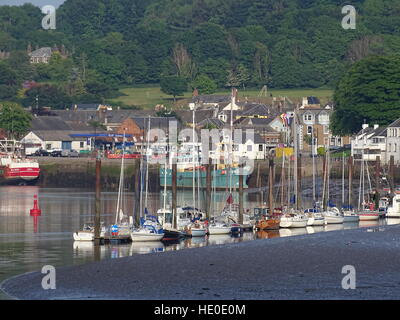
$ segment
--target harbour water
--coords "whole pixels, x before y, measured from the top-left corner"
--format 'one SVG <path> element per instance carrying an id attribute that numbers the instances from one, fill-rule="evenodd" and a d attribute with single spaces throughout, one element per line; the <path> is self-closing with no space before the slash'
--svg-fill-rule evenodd
<path id="1" fill-rule="evenodd" d="M 72 232 L 80 229 L 85 222 L 91 221 L 94 213 L 94 191 L 85 189 L 49 189 L 32 186 L 22 187 L 5 186 L 0 188 L 0 282 L 15 275 L 40 270 L 44 265 L 60 266 L 80 264 L 92 262 L 98 259 L 112 259 L 141 254 L 160 252 L 213 245 L 220 245 L 236 242 L 279 237 L 284 237 L 304 234 L 353 228 L 400 223 L 400 219 L 382 219 L 378 222 L 363 222 L 355 224 L 331 225 L 323 227 L 313 227 L 298 229 L 283 229 L 271 232 L 254 232 L 244 233 L 242 237 L 234 237 L 227 235 L 188 239 L 176 244 L 166 246 L 162 242 L 148 243 L 137 243 L 118 245 L 109 244 L 100 247 L 100 254 L 95 255 L 94 245 L 90 243 L 74 242 Z M 114 220 L 117 196 L 117 192 L 102 192 L 103 219 L 108 225 Z M 163 205 L 162 194 L 150 194 L 148 201 L 150 212 L 155 212 Z M 192 191 L 179 191 L 178 198 L 178 204 L 183 206 L 192 204 Z M 36 193 L 39 198 L 39 205 L 42 211 L 42 215 L 36 219 L 30 216 L 30 210 L 33 206 L 33 198 Z M 124 207 L 125 214 L 132 214 L 134 194 L 126 192 Z M 218 192 L 215 197 L 215 211 L 224 206 L 226 192 Z M 246 194 L 244 208 L 251 208 L 258 205 L 256 197 L 250 194 Z M 170 199 L 169 193 L 166 199 Z"/>

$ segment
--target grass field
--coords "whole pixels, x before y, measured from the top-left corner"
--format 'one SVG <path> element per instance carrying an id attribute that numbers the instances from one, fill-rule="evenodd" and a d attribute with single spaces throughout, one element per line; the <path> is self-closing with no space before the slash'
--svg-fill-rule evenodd
<path id="1" fill-rule="evenodd" d="M 139 87 L 125 88 L 120 90 L 121 96 L 109 101 L 113 103 L 121 102 L 127 105 L 139 106 L 143 108 L 154 108 L 155 105 L 159 104 L 163 104 L 167 106 L 173 106 L 174 104 L 172 96 L 167 95 L 162 92 L 159 87 Z M 286 97 L 295 103 L 301 102 L 302 97 L 309 96 L 315 96 L 319 98 L 323 104 L 328 102 L 332 97 L 333 91 L 329 89 L 287 89 L 285 90 L 274 90 L 268 91 L 267 97 L 259 97 L 260 90 L 239 90 L 239 98 L 243 99 L 247 97 L 251 99 L 258 99 L 262 102 L 270 102 L 271 100 L 270 93 L 274 97 Z M 186 92 L 183 97 L 177 97 L 177 105 L 182 105 L 192 96 L 192 92 Z M 230 95 L 230 89 L 226 90 L 219 91 L 214 94 L 221 95 Z"/>

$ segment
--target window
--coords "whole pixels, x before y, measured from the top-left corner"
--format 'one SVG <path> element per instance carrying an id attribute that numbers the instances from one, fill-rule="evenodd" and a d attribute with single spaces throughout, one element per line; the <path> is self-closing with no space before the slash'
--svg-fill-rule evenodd
<path id="1" fill-rule="evenodd" d="M 46 150 L 50 150 L 51 148 L 51 144 L 46 144 Z"/>
<path id="2" fill-rule="evenodd" d="M 312 121 L 313 119 L 313 115 L 309 113 L 305 113 L 303 118 L 305 122 Z"/>
<path id="3" fill-rule="evenodd" d="M 250 152 L 252 151 L 252 145 L 247 145 L 247 151 Z"/>
<path id="4" fill-rule="evenodd" d="M 259 151 L 263 151 L 263 145 L 261 144 L 259 144 Z"/>
<path id="5" fill-rule="evenodd" d="M 80 148 L 83 149 L 84 147 L 84 142 L 80 142 Z"/>
<path id="6" fill-rule="evenodd" d="M 307 126 L 307 134 L 309 134 L 309 135 L 313 133 L 313 127 L 311 126 Z"/>

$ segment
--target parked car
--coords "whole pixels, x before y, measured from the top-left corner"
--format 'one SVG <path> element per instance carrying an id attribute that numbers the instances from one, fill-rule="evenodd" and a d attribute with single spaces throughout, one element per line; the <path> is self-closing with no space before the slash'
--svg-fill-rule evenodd
<path id="1" fill-rule="evenodd" d="M 53 157 L 61 157 L 62 155 L 62 150 L 53 150 L 50 155 Z"/>
<path id="2" fill-rule="evenodd" d="M 75 150 L 71 149 L 72 150 L 62 150 L 61 155 L 63 157 L 79 157 L 79 152 Z"/>
<path id="3" fill-rule="evenodd" d="M 41 149 L 39 149 L 32 155 L 37 156 L 49 156 L 50 154 L 47 150 Z"/>

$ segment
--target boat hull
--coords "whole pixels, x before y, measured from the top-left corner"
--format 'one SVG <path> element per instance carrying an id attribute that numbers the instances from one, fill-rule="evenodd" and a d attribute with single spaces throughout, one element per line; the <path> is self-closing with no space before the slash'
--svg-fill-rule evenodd
<path id="1" fill-rule="evenodd" d="M 207 231 L 206 229 L 191 229 L 190 232 L 191 236 L 194 237 L 202 237 L 206 235 Z"/>
<path id="2" fill-rule="evenodd" d="M 94 233 L 92 232 L 78 231 L 80 232 L 75 232 L 73 233 L 73 237 L 75 241 L 94 241 Z"/>
<path id="3" fill-rule="evenodd" d="M 325 220 L 327 224 L 342 224 L 344 221 L 344 217 L 342 216 L 331 216 L 327 215 L 326 217 L 325 215 Z"/>
<path id="4" fill-rule="evenodd" d="M 265 219 L 258 222 L 255 227 L 258 230 L 278 230 L 280 227 L 280 219 Z"/>
<path id="5" fill-rule="evenodd" d="M 373 214 L 364 213 L 360 213 L 359 216 L 360 221 L 374 221 L 379 219 L 379 213 Z"/>
<path id="6" fill-rule="evenodd" d="M 132 232 L 131 235 L 131 240 L 134 242 L 149 242 L 160 241 L 164 236 L 164 234 L 146 233 L 136 232 Z"/>
<path id="7" fill-rule="evenodd" d="M 231 227 L 214 227 L 210 226 L 208 230 L 209 230 L 209 234 L 212 235 L 230 234 L 231 232 Z"/>

